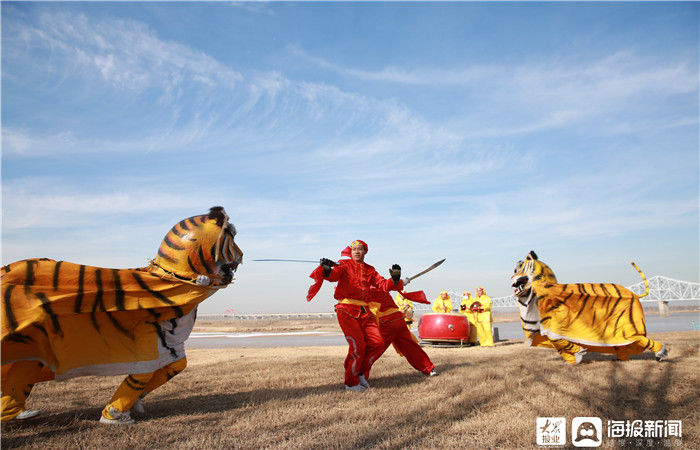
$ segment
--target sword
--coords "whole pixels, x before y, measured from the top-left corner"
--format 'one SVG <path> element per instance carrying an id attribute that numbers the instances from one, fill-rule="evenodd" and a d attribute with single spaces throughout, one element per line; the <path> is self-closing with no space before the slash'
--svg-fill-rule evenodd
<path id="1" fill-rule="evenodd" d="M 319 263 L 319 260 L 305 260 L 285 259 L 254 259 L 251 261 L 271 262 L 269 261 L 280 262 L 293 262 L 312 263 Z"/>
<path id="2" fill-rule="evenodd" d="M 443 263 L 446 259 L 446 258 L 435 263 L 426 269 L 419 273 L 413 276 L 407 278 L 410 281 L 434 269 Z"/>

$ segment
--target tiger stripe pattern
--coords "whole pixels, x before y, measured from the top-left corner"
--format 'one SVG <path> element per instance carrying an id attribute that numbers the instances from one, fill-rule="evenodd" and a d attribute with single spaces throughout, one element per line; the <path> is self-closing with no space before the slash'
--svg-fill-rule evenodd
<path id="1" fill-rule="evenodd" d="M 222 207 L 213 207 L 208 214 L 194 216 L 177 223 L 164 238 L 156 258 L 149 267 L 129 269 L 102 268 L 44 258 L 27 259 L 9 264 L 0 269 L 2 285 L 0 296 L 2 303 L 2 364 L 23 359 L 27 353 L 34 359 L 42 361 L 57 373 L 62 373 L 64 365 L 51 354 L 49 341 L 85 346 L 90 340 L 101 341 L 107 334 L 117 347 L 128 347 L 150 332 L 165 347 L 166 332 L 162 330 L 161 322 L 182 317 L 187 314 L 201 301 L 232 282 L 235 270 L 242 261 L 242 252 L 234 241 L 236 231 Z M 167 270 L 156 263 L 161 254 L 167 255 L 170 266 L 166 265 Z M 202 274 L 211 280 L 209 285 L 197 285 L 197 278 Z M 80 321 L 81 337 L 76 339 L 74 326 Z M 194 270 L 180 270 L 192 263 Z M 94 345 L 98 362 L 103 359 Z M 192 257 L 193 254 L 203 255 L 202 259 Z M 171 246 L 181 249 L 176 251 Z"/>
<path id="2" fill-rule="evenodd" d="M 194 282 L 198 275 L 204 275 L 222 285 L 228 285 L 232 279 L 232 272 L 242 261 L 242 252 L 234 241 L 236 233 L 235 227 L 228 222 L 229 219 L 222 207 L 213 207 L 209 214 L 194 216 L 183 220 L 174 225 L 165 236 L 159 248 L 153 264 L 175 277 L 184 281 Z"/>
<path id="3" fill-rule="evenodd" d="M 617 354 L 619 359 L 626 360 L 630 355 L 649 350 L 656 352 L 659 360 L 667 355 L 664 345 L 647 337 L 644 315 L 638 295 L 621 285 L 609 283 L 579 283 L 559 284 L 553 272 L 547 265 L 539 260 L 534 252 L 530 252 L 524 260 L 517 263 L 511 279 L 520 312 L 522 328 L 529 344 L 533 346 L 555 348 L 566 361 L 573 364 L 580 361 L 576 356 L 588 351 Z M 646 277 L 636 265 L 632 263 L 645 281 Z"/>

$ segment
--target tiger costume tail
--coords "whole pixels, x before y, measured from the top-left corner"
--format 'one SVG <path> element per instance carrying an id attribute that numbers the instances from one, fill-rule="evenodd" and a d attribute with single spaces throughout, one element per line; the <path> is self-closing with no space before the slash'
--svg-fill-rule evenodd
<path id="1" fill-rule="evenodd" d="M 645 293 L 641 295 L 638 295 L 638 298 L 641 298 L 647 295 L 648 295 L 650 290 L 648 281 L 641 269 L 633 262 L 631 262 L 634 268 L 638 271 L 642 278 L 644 282 L 645 286 Z"/>

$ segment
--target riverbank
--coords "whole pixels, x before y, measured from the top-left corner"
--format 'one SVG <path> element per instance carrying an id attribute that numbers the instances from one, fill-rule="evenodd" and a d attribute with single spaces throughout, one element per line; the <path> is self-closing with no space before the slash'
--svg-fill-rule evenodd
<path id="1" fill-rule="evenodd" d="M 567 443 L 571 443 L 571 420 L 578 416 L 599 417 L 604 425 L 603 447 L 638 446 L 700 448 L 698 431 L 700 420 L 697 361 L 700 344 L 700 332 L 652 333 L 651 337 L 669 345 L 669 359 L 658 364 L 650 351 L 623 362 L 615 361 L 612 355 L 588 355 L 581 366 L 567 366 L 553 349 L 526 348 L 521 342 L 503 342 L 488 348 L 426 348 L 441 376 L 428 378 L 413 369 L 391 348 L 375 365 L 370 380 L 373 387 L 362 393 L 345 392 L 341 374 L 347 346 L 292 348 L 237 348 L 188 350 L 188 369 L 144 399 L 145 412 L 134 426 L 102 426 L 98 421 L 100 412 L 124 377 L 87 377 L 36 384 L 26 408 L 43 410 L 42 416 L 27 422 L 2 424 L 2 448 L 442 448 L 536 448 L 536 417 L 564 417 L 567 422 Z M 682 421 L 682 438 L 658 439 L 609 439 L 608 420 Z"/>

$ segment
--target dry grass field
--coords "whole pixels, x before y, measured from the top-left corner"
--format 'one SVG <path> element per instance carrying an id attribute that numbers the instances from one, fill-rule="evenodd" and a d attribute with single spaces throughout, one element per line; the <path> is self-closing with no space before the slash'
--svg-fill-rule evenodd
<path id="1" fill-rule="evenodd" d="M 37 384 L 27 407 L 44 410 L 42 417 L 30 423 L 9 423 L 2 426 L 2 447 L 69 448 L 224 448 L 534 448 L 536 416 L 565 416 L 569 423 L 575 416 L 599 416 L 605 425 L 607 420 L 662 419 L 683 420 L 683 448 L 700 448 L 698 400 L 698 356 L 700 332 L 679 332 L 651 335 L 670 345 L 670 359 L 658 364 L 651 353 L 639 355 L 627 362 L 618 362 L 607 356 L 594 357 L 577 367 L 566 366 L 553 350 L 525 348 L 522 342 L 503 342 L 492 348 L 426 348 L 441 375 L 430 379 L 415 371 L 390 348 L 374 368 L 369 391 L 353 394 L 342 389 L 342 366 L 346 347 L 287 348 L 283 349 L 238 348 L 188 351 L 189 366 L 184 372 L 146 398 L 147 413 L 136 425 L 121 427 L 98 424 L 101 409 L 108 400 L 122 377 L 90 377 Z M 662 441 L 656 440 L 654 447 L 662 447 Z"/>
<path id="2" fill-rule="evenodd" d="M 316 330 L 321 331 L 341 331 L 335 316 L 327 318 L 280 319 L 232 320 L 234 319 L 214 320 L 203 320 L 198 318 L 193 331 L 200 332 L 284 332 Z"/>

